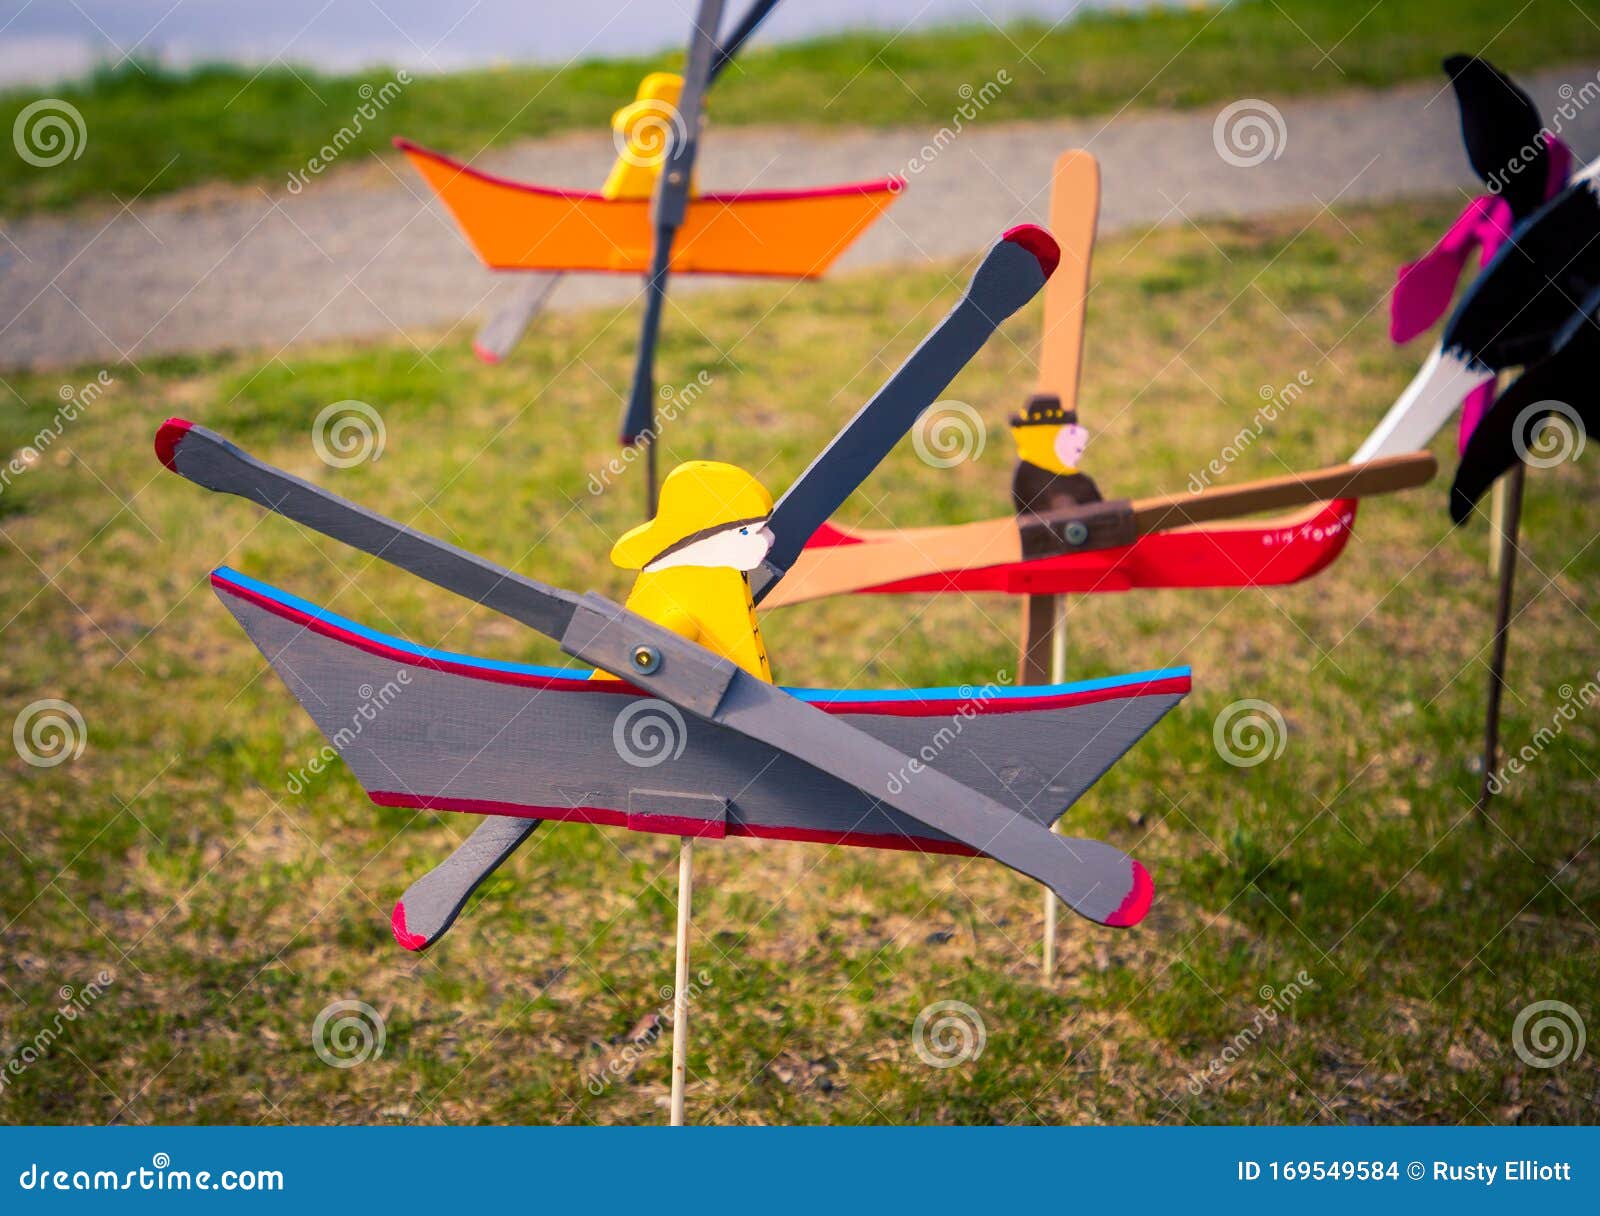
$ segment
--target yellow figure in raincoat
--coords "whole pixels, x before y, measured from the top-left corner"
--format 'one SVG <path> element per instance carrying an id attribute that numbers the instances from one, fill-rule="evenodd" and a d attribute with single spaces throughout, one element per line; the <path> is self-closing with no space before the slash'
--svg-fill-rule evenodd
<path id="1" fill-rule="evenodd" d="M 624 606 L 729 660 L 770 683 L 772 673 L 756 617 L 748 573 L 762 563 L 775 540 L 766 523 L 774 507 L 771 495 L 752 475 L 730 464 L 695 460 L 676 467 L 663 481 L 657 516 L 625 534 L 613 547 L 610 558 L 619 568 L 640 571 Z"/>
<path id="2" fill-rule="evenodd" d="M 684 78 L 674 73 L 654 72 L 645 76 L 639 86 L 635 100 L 615 112 L 612 119 L 613 134 L 618 146 L 619 155 L 602 188 L 603 197 L 610 199 L 651 197 L 660 171 L 670 149 L 670 138 L 675 133 L 683 133 L 678 107 Z"/>

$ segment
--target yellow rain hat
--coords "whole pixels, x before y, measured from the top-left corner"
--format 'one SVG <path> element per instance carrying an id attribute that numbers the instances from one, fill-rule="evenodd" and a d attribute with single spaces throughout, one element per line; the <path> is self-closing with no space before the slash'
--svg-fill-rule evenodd
<path id="1" fill-rule="evenodd" d="M 764 519 L 773 512 L 773 497 L 757 479 L 739 467 L 719 462 L 693 461 L 675 467 L 662 484 L 658 509 L 653 519 L 628 531 L 614 544 L 610 559 L 621 569 L 640 570 L 673 548 L 688 540 L 741 523 Z"/>

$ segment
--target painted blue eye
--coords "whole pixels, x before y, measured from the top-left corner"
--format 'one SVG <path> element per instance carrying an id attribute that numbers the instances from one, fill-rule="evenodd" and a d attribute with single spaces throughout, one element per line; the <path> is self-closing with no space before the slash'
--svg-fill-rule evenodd
<path id="1" fill-rule="evenodd" d="M 749 527 L 742 527 L 740 530 L 740 536 L 749 536 Z"/>

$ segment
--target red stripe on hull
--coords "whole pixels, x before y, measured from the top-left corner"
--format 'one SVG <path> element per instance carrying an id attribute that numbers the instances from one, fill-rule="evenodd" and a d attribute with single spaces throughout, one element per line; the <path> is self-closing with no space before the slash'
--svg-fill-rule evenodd
<path id="1" fill-rule="evenodd" d="M 218 592 L 234 596 L 330 639 L 388 660 L 474 679 L 547 690 L 625 693 L 636 696 L 647 695 L 623 681 L 594 681 L 581 677 L 554 677 L 482 668 L 435 658 L 392 647 L 352 633 L 291 606 L 230 582 L 213 572 L 210 582 Z"/>
<path id="2" fill-rule="evenodd" d="M 780 188 L 750 191 L 712 192 L 693 195 L 690 201 L 723 204 L 788 201 L 802 199 L 880 193 L 897 193 L 905 188 L 906 179 L 893 176 L 874 180 L 804 188 Z M 638 203 L 637 199 L 612 199 L 599 192 L 547 186 L 508 178 L 475 168 L 447 155 L 417 144 L 403 137 L 394 137 L 393 146 L 399 150 L 430 159 L 459 173 L 500 188 L 531 194 L 581 201 Z"/>
<path id="3" fill-rule="evenodd" d="M 605 808 L 587 807 L 542 807 L 502 801 L 451 797 L 434 797 L 394 791 L 368 791 L 370 800 L 380 806 L 503 816 L 628 828 L 653 834 L 688 835 L 676 826 L 657 826 L 667 823 L 667 817 L 630 817 L 625 813 Z M 726 836 L 893 850 L 956 856 L 983 856 L 977 851 L 957 842 L 914 837 L 889 833 L 840 832 L 728 822 Z"/>

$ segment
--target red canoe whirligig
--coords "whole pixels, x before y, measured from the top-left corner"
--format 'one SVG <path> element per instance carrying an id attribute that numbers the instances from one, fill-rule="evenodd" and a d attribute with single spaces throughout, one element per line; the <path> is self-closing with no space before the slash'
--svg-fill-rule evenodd
<path id="1" fill-rule="evenodd" d="M 1036 595 L 1091 594 L 1143 589 L 1264 587 L 1291 584 L 1318 574 L 1338 557 L 1348 541 L 1359 505 L 1356 499 L 1339 499 L 1288 515 L 1247 522 L 1210 524 L 1151 534 L 1119 547 L 937 573 L 860 588 L 863 593 L 937 593 L 954 591 Z M 844 530 L 828 524 L 814 535 L 806 549 L 878 543 L 894 535 L 893 531 Z"/>

